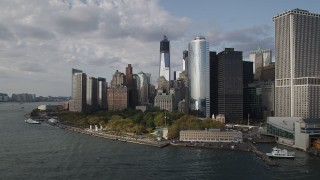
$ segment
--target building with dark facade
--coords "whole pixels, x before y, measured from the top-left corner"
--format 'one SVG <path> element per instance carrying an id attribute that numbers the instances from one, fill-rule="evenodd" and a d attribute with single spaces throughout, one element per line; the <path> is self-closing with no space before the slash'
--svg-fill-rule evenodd
<path id="1" fill-rule="evenodd" d="M 262 119 L 263 112 L 262 103 L 262 88 L 257 84 L 248 84 L 247 87 L 244 87 L 243 102 L 243 118 L 249 118 L 254 120 L 257 121 Z"/>
<path id="2" fill-rule="evenodd" d="M 210 59 L 210 115 L 212 116 L 213 114 L 216 115 L 218 114 L 218 60 L 216 52 L 210 51 L 209 57 Z"/>
<path id="3" fill-rule="evenodd" d="M 242 51 L 234 51 L 234 48 L 224 48 L 226 49 L 218 54 L 218 114 L 224 114 L 225 118 L 226 118 L 226 122 L 237 122 L 243 120 L 243 70 Z"/>
<path id="4" fill-rule="evenodd" d="M 98 109 L 98 82 L 96 78 L 92 77 L 88 77 L 87 82 L 87 95 L 86 99 L 88 107 L 89 108 L 93 111 Z"/>
<path id="5" fill-rule="evenodd" d="M 253 70 L 253 62 L 247 61 L 243 61 L 243 86 L 244 88 L 249 86 L 248 85 L 248 84 L 253 83 L 254 78 L 252 77 L 254 77 Z"/>
<path id="6" fill-rule="evenodd" d="M 107 83 L 105 78 L 103 78 L 99 77 L 97 80 L 97 91 L 98 107 L 100 109 L 107 109 Z"/>
<path id="7" fill-rule="evenodd" d="M 6 102 L 10 100 L 10 99 L 8 95 L 4 93 L 0 93 L 0 102 Z"/>
<path id="8" fill-rule="evenodd" d="M 134 77 L 131 64 L 128 64 L 127 68 L 126 66 L 126 85 L 128 89 L 129 97 L 129 107 L 134 109 L 138 104 L 138 94 L 136 78 Z"/>
<path id="9" fill-rule="evenodd" d="M 259 81 L 263 81 L 274 80 L 275 78 L 275 63 L 272 63 L 268 65 L 260 68 L 256 69 L 256 72 L 254 76 L 254 79 Z"/>

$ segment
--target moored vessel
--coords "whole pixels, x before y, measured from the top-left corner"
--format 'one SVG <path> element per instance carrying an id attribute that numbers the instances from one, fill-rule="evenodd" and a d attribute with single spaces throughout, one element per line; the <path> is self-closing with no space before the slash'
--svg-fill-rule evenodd
<path id="1" fill-rule="evenodd" d="M 32 124 L 40 124 L 40 122 L 32 119 L 30 118 L 24 121 L 27 123 Z"/>
<path id="2" fill-rule="evenodd" d="M 275 158 L 294 158 L 295 156 L 295 152 L 286 150 L 287 149 L 280 149 L 276 147 L 274 147 L 273 149 L 272 147 L 272 152 L 270 153 L 266 153 L 267 156 Z"/>

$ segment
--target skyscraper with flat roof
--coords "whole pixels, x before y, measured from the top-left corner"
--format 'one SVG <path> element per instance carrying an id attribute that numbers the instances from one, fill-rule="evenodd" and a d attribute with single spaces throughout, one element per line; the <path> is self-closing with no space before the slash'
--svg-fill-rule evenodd
<path id="1" fill-rule="evenodd" d="M 315 14 L 305 10 L 297 9 L 293 9 L 272 17 L 275 24 L 275 55 L 276 59 L 275 76 L 275 115 L 282 117 L 297 117 L 320 118 L 320 35 L 320 14 Z"/>
<path id="2" fill-rule="evenodd" d="M 97 92 L 98 105 L 99 109 L 106 109 L 107 107 L 107 83 L 105 78 L 103 78 L 99 77 L 97 80 L 97 90 L 98 94 Z"/>
<path id="3" fill-rule="evenodd" d="M 210 83 L 209 79 L 210 73 L 209 75 L 210 70 L 209 57 L 209 42 L 206 41 L 205 37 L 201 36 L 196 36 L 195 39 L 190 42 L 188 48 L 188 60 L 187 71 L 189 90 L 189 98 L 190 96 L 189 106 L 190 110 L 199 110 L 206 117 L 210 117 Z"/>
<path id="4" fill-rule="evenodd" d="M 234 48 L 224 48 L 226 49 L 218 54 L 218 114 L 224 114 L 226 121 L 234 123 L 243 120 L 243 70 L 242 51 L 234 51 Z"/>
<path id="5" fill-rule="evenodd" d="M 164 36 L 164 38 L 160 43 L 160 62 L 159 73 L 159 77 L 164 76 L 168 82 L 170 79 L 170 42 L 167 38 L 167 36 Z"/>
<path id="6" fill-rule="evenodd" d="M 88 77 L 87 80 L 87 94 L 86 98 L 87 104 L 91 109 L 92 110 L 97 110 L 98 106 L 98 83 L 96 78 L 92 77 Z"/>
<path id="7" fill-rule="evenodd" d="M 69 110 L 72 111 L 80 112 L 84 110 L 85 110 L 86 104 L 86 95 L 87 97 L 86 91 L 87 79 L 87 75 L 80 70 L 74 69 L 72 69 L 72 100 L 69 101 Z"/>

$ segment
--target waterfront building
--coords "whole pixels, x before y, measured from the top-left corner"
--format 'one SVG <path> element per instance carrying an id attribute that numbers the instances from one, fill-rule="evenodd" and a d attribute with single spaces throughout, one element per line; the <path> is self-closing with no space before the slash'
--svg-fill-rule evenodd
<path id="1" fill-rule="evenodd" d="M 63 104 L 61 105 L 39 105 L 37 109 L 41 111 L 60 111 L 65 109 Z"/>
<path id="2" fill-rule="evenodd" d="M 92 77 L 88 77 L 87 80 L 87 95 L 86 99 L 88 107 L 92 108 L 90 109 L 93 110 L 97 110 L 98 106 L 98 82 L 96 78 Z"/>
<path id="3" fill-rule="evenodd" d="M 276 80 L 275 85 L 275 116 L 286 117 L 293 117 L 316 118 L 320 118 L 320 47 L 320 14 L 310 13 L 309 11 L 298 9 L 293 9 L 277 15 L 272 18 L 275 24 L 275 48 L 276 52 L 275 56 L 276 60 L 275 71 Z"/>
<path id="4" fill-rule="evenodd" d="M 205 115 L 206 117 L 210 117 L 210 83 L 209 79 L 210 73 L 209 75 L 210 70 L 209 57 L 209 42 L 206 41 L 205 37 L 201 36 L 197 36 L 189 43 L 188 48 L 188 59 L 187 72 L 189 91 L 188 90 L 189 98 L 189 106 L 190 110 L 199 111 Z"/>
<path id="5" fill-rule="evenodd" d="M 86 95 L 87 87 L 87 75 L 80 70 L 74 69 L 72 69 L 72 100 L 69 101 L 69 110 L 72 111 L 81 112 L 85 110 L 86 106 L 86 99 L 87 93 Z"/>
<path id="6" fill-rule="evenodd" d="M 103 78 L 99 77 L 97 80 L 97 91 L 98 105 L 99 109 L 106 109 L 107 107 L 107 83 L 105 78 Z"/>
<path id="7" fill-rule="evenodd" d="M 210 129 L 208 130 L 181 130 L 180 133 L 180 141 L 193 142 L 235 142 L 239 143 L 243 142 L 243 136 L 242 132 L 238 131 L 222 131 L 219 129 Z"/>
<path id="8" fill-rule="evenodd" d="M 226 49 L 218 54 L 218 114 L 224 114 L 227 122 L 232 122 L 234 123 L 243 120 L 243 70 L 242 51 L 234 51 L 234 48 L 224 48 Z"/>
<path id="9" fill-rule="evenodd" d="M 160 40 L 160 60 L 159 73 L 159 77 L 163 76 L 168 81 L 170 81 L 170 42 L 167 38 L 167 36 L 164 36 L 164 38 L 161 42 Z"/>
<path id="10" fill-rule="evenodd" d="M 314 118 L 292 117 L 268 117 L 267 122 L 267 134 L 275 136 L 277 143 L 283 144 L 289 146 L 300 149 L 305 151 L 309 149 L 314 141 L 320 138 L 320 118 Z"/>
<path id="11" fill-rule="evenodd" d="M 21 94 L 12 94 L 12 101 L 21 102 L 35 102 L 36 100 L 36 95 L 34 94 L 23 93 Z"/>
<path id="12" fill-rule="evenodd" d="M 250 51 L 249 53 L 249 57 L 250 59 L 253 63 L 253 72 L 254 74 L 257 70 L 258 69 L 267 66 L 271 63 L 272 63 L 272 54 L 270 49 L 262 50 L 258 46 L 258 50 L 254 51 Z"/>
<path id="13" fill-rule="evenodd" d="M 4 93 L 0 93 L 0 102 L 5 102 L 9 101 L 9 96 L 8 95 Z"/>

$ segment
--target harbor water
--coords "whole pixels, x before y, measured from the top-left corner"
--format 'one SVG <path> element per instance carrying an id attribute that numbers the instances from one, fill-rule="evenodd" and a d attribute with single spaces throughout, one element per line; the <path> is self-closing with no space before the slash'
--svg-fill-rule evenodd
<path id="1" fill-rule="evenodd" d="M 278 147 L 295 151 L 296 159 L 277 159 L 275 160 L 279 166 L 273 167 L 268 166 L 252 152 L 228 151 L 213 149 L 208 149 L 168 146 L 164 148 L 160 148 L 104 139 L 61 129 L 44 123 L 39 125 L 35 124 L 28 124 L 23 121 L 27 118 L 23 116 L 42 103 L 0 103 L 0 179 L 97 179 L 216 179 L 318 179 L 320 176 L 320 159 L 304 152 L 281 146 Z M 272 147 L 276 144 L 260 144 L 256 147 L 264 152 L 270 152 Z"/>

